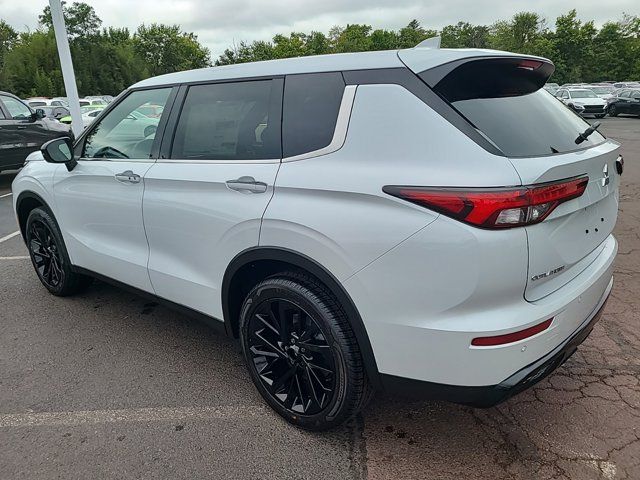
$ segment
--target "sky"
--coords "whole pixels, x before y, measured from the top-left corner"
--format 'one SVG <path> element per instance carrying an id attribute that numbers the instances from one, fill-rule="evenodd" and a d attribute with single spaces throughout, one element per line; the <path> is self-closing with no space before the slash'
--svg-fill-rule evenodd
<path id="1" fill-rule="evenodd" d="M 127 27 L 133 31 L 142 23 L 158 23 L 179 24 L 184 31 L 196 33 L 201 43 L 210 48 L 213 60 L 235 42 L 271 39 L 277 33 L 320 31 L 327 33 L 332 26 L 350 23 L 367 23 L 376 28 L 399 29 L 416 17 L 424 27 L 437 29 L 463 20 L 475 24 L 491 24 L 497 20 L 506 19 L 521 11 L 535 11 L 547 19 L 549 25 L 553 26 L 556 17 L 575 7 L 581 19 L 595 21 L 597 25 L 621 18 L 623 12 L 640 16 L 640 0 L 533 0 L 496 0 L 489 2 L 478 0 L 449 0 L 436 2 L 427 0 L 197 0 L 84 0 L 94 7 L 104 26 Z M 0 0 L 0 18 L 19 30 L 37 28 L 37 17 L 49 2 L 45 0 Z"/>

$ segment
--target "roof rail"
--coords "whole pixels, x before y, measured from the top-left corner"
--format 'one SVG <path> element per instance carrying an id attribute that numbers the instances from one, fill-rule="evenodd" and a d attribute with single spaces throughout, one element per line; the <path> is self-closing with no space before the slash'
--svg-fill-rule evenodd
<path id="1" fill-rule="evenodd" d="M 436 36 L 423 40 L 413 48 L 428 48 L 439 49 L 440 47 L 441 41 L 441 37 L 440 36 Z"/>

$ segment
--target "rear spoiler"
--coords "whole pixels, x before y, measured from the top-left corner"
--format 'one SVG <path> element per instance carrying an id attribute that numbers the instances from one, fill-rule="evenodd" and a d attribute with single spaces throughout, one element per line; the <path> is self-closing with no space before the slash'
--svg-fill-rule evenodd
<path id="1" fill-rule="evenodd" d="M 493 98 L 528 94 L 540 89 L 556 69 L 551 61 L 542 57 L 528 56 L 497 51 L 468 49 L 441 49 L 415 48 L 399 51 L 398 55 L 405 65 L 417 74 L 434 90 L 450 102 L 472 98 Z"/>

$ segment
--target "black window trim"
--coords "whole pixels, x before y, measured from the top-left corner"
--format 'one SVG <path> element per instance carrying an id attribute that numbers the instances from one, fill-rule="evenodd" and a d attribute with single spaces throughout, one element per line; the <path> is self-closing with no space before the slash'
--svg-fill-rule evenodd
<path id="1" fill-rule="evenodd" d="M 249 82 L 258 81 L 272 81 L 274 91 L 279 96 L 273 100 L 278 103 L 278 114 L 280 126 L 280 149 L 282 153 L 282 107 L 285 75 L 272 76 L 244 77 L 238 78 L 188 82 L 177 84 L 178 87 L 171 111 L 163 130 L 156 163 L 199 164 L 244 164 L 253 163 L 263 164 L 280 163 L 282 158 L 266 159 L 227 159 L 221 160 L 171 159 L 171 153 L 177 131 L 178 124 L 190 86 L 194 86 Z"/>

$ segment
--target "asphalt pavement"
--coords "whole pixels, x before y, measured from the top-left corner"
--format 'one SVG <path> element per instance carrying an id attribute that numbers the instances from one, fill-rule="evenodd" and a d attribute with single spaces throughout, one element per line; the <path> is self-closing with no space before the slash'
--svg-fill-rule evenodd
<path id="1" fill-rule="evenodd" d="M 0 479 L 316 479 L 580 479 L 639 479 L 640 471 L 640 118 L 605 118 L 601 130 L 621 143 L 626 165 L 621 194 L 620 217 L 615 232 L 620 244 L 613 294 L 595 331 L 563 367 L 532 389 L 495 408 L 483 410 L 437 402 L 416 402 L 377 396 L 363 414 L 337 431 L 320 434 L 305 433 L 287 424 L 265 407 L 248 377 L 237 345 L 201 324 L 140 297 L 99 282 L 82 295 L 62 299 L 47 294 L 34 273 L 20 236 L 1 240 L 17 230 L 11 206 L 10 183 L 14 174 L 0 173 Z"/>

